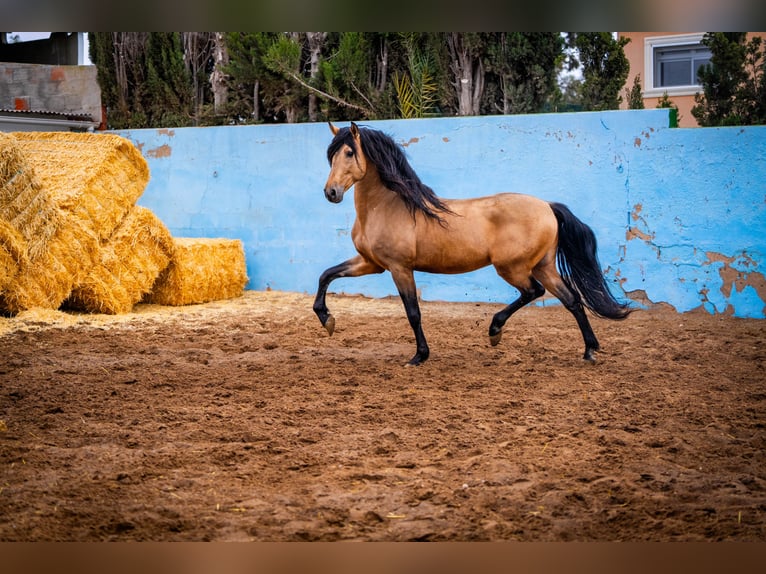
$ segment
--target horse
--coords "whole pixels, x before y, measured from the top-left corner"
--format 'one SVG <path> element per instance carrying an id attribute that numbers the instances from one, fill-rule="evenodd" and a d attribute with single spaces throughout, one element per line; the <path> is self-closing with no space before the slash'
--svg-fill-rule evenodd
<path id="1" fill-rule="evenodd" d="M 609 291 L 596 254 L 597 244 L 593 230 L 574 215 L 565 205 L 518 193 L 506 193 L 467 199 L 442 199 L 422 182 L 409 163 L 401 146 L 385 133 L 351 122 L 350 127 L 339 128 L 329 122 L 333 138 L 326 151 L 330 170 L 324 189 L 325 199 L 338 204 L 353 185 L 356 216 L 351 235 L 358 255 L 323 271 L 312 308 L 329 335 L 334 333 L 335 321 L 326 304 L 327 289 L 333 280 L 343 277 L 355 277 L 389 271 L 403 303 L 407 318 L 415 336 L 416 352 L 407 365 L 419 365 L 428 359 L 430 352 L 422 327 L 414 271 L 449 274 L 460 274 L 493 265 L 499 276 L 519 291 L 519 297 L 494 315 L 489 326 L 489 337 L 492 347 L 501 341 L 504 325 L 512 314 L 549 290 L 575 318 L 585 344 L 583 360 L 594 363 L 600 346 L 585 312 L 585 307 L 598 317 L 619 320 L 626 318 L 631 311 L 628 304 L 619 302 Z"/>

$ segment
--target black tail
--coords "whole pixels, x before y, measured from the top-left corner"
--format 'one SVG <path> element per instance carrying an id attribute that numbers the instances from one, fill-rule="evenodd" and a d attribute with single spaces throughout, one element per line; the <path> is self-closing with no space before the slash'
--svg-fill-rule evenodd
<path id="1" fill-rule="evenodd" d="M 578 293 L 586 307 L 598 316 L 611 319 L 624 319 L 631 311 L 628 305 L 618 302 L 610 292 L 597 257 L 597 242 L 593 230 L 574 215 L 565 205 L 551 202 L 550 205 L 558 221 L 559 231 L 557 258 L 560 273 L 567 286 Z"/>

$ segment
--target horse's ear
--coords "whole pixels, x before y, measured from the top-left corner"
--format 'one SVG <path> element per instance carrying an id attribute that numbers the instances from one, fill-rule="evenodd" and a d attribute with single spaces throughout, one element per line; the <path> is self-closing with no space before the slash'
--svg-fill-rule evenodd
<path id="1" fill-rule="evenodd" d="M 353 122 L 351 122 L 350 129 L 351 134 L 353 138 L 358 139 L 359 137 L 359 133 L 358 126 Z"/>
<path id="2" fill-rule="evenodd" d="M 330 129 L 334 136 L 339 132 L 339 128 L 335 127 L 331 122 L 328 122 Z"/>

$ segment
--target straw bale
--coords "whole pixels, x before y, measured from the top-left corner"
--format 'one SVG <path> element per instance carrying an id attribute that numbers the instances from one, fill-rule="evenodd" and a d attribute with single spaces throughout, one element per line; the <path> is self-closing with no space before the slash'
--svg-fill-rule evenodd
<path id="1" fill-rule="evenodd" d="M 43 187 L 51 196 L 58 209 L 80 220 L 91 229 L 102 242 L 107 240 L 143 192 L 149 180 L 149 171 L 147 163 L 139 151 L 128 139 L 112 134 L 101 134 L 66 132 L 13 132 L 20 151 L 33 163 L 35 172 Z"/>
<path id="2" fill-rule="evenodd" d="M 0 309 L 14 314 L 33 307 L 57 309 L 71 293 L 74 287 L 82 283 L 91 269 L 99 260 L 101 243 L 106 242 L 142 193 L 148 181 L 149 171 L 145 160 L 129 140 L 112 134 L 93 134 L 66 132 L 14 132 L 17 150 L 34 166 L 35 177 L 30 181 L 38 181 L 47 206 L 52 206 L 45 215 L 47 230 L 53 230 L 43 246 L 31 251 L 30 263 L 20 267 L 16 276 L 6 287 L 0 298 Z M 32 227 L 17 226 L 23 237 L 27 235 Z M 10 204 L 18 207 L 26 202 L 17 196 Z"/>
<path id="3" fill-rule="evenodd" d="M 237 297 L 241 295 L 248 280 L 246 270 L 244 249 L 241 240 L 220 238 L 173 238 L 174 249 L 170 264 L 160 275 L 148 295 L 144 298 L 145 302 L 163 305 L 181 305 L 194 304 Z"/>
<path id="4" fill-rule="evenodd" d="M 21 150 L 15 137 L 0 132 L 0 220 L 6 221 L 20 233 L 27 246 L 29 256 L 34 259 L 45 251 L 48 242 L 63 222 L 63 215 L 58 209 L 50 194 L 46 193 L 30 162 Z"/>
<path id="5" fill-rule="evenodd" d="M 131 312 L 134 304 L 139 302 L 145 294 L 149 292 L 160 273 L 168 266 L 173 249 L 173 240 L 171 234 L 155 214 L 145 207 L 134 206 L 101 250 L 99 260 L 80 284 L 75 287 L 65 305 L 80 310 L 97 313 L 116 314 Z"/>
<path id="6" fill-rule="evenodd" d="M 5 287 L 16 275 L 20 265 L 27 262 L 27 246 L 25 241 L 12 225 L 0 219 L 0 293 Z"/>
<path id="7" fill-rule="evenodd" d="M 48 243 L 46 250 L 35 259 L 30 258 L 19 266 L 18 272 L 0 295 L 0 310 L 14 314 L 35 307 L 58 309 L 71 292 L 74 286 L 84 278 L 87 271 L 94 265 L 99 253 L 99 242 L 93 231 L 78 225 L 61 226 Z"/>

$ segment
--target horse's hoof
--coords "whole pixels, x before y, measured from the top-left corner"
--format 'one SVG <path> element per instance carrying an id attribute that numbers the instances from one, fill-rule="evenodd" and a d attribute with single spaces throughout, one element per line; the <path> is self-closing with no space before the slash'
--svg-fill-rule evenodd
<path id="1" fill-rule="evenodd" d="M 489 339 L 492 346 L 496 346 L 501 341 L 502 337 L 502 331 L 500 331 L 494 335 L 490 335 Z"/>
<path id="2" fill-rule="evenodd" d="M 425 354 L 418 353 L 414 356 L 412 358 L 405 366 L 407 367 L 416 366 L 420 365 L 428 359 L 429 355 L 427 351 Z"/>
<path id="3" fill-rule="evenodd" d="M 324 324 L 324 326 L 329 335 L 332 336 L 334 332 L 335 326 L 335 320 L 333 316 L 331 315 L 330 314 Z"/>
<path id="4" fill-rule="evenodd" d="M 594 351 L 589 349 L 585 353 L 583 357 L 584 361 L 590 364 L 594 364 L 597 362 L 596 357 L 594 353 Z"/>

